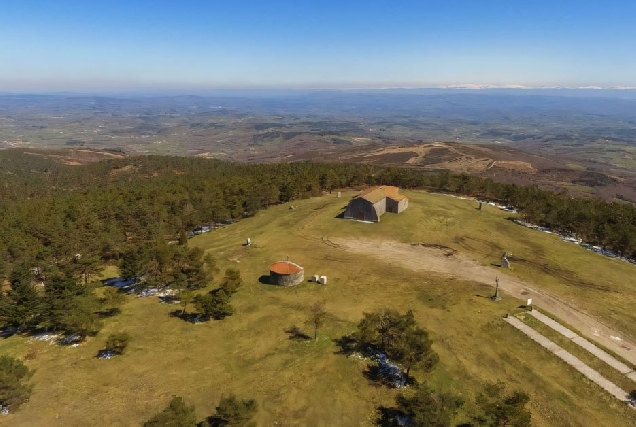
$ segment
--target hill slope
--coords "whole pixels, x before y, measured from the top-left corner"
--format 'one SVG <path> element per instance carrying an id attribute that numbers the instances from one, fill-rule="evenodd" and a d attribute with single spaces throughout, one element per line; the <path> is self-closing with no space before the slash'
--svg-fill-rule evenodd
<path id="1" fill-rule="evenodd" d="M 530 393 L 534 426 L 612 426 L 636 424 L 636 414 L 502 321 L 503 314 L 514 312 L 522 301 L 506 296 L 497 304 L 487 298 L 492 292 L 491 286 L 422 269 L 408 269 L 388 258 L 379 259 L 329 243 L 351 239 L 444 246 L 488 269 L 505 250 L 518 259 L 509 273 L 577 305 L 632 336 L 636 335 L 633 325 L 633 286 L 629 284 L 635 267 L 619 261 L 605 259 L 578 246 L 563 242 L 556 236 L 535 232 L 505 220 L 508 214 L 489 207 L 479 212 L 471 201 L 420 192 L 406 192 L 411 199 L 410 208 L 400 215 L 385 214 L 379 224 L 365 224 L 336 218 L 348 200 L 333 195 L 295 202 L 267 209 L 237 224 L 191 239 L 188 244 L 203 247 L 217 258 L 222 267 L 240 268 L 245 284 L 232 300 L 236 314 L 224 320 L 193 326 L 169 315 L 176 307 L 158 304 L 155 298 L 130 298 L 120 316 L 109 319 L 100 334 L 77 348 L 58 347 L 16 336 L 0 341 L 0 352 L 22 357 L 33 348 L 38 356 L 26 363 L 36 370 L 32 399 L 14 414 L 0 418 L 0 425 L 23 426 L 137 425 L 165 406 L 173 393 L 196 405 L 199 420 L 212 413 L 222 394 L 234 393 L 243 398 L 255 398 L 259 403 L 258 425 L 372 425 L 375 407 L 392 404 L 397 391 L 371 385 L 362 374 L 368 362 L 340 354 L 335 340 L 353 331 L 363 312 L 384 308 L 413 310 L 418 321 L 430 331 L 441 362 L 431 374 L 413 373 L 421 381 L 426 380 L 435 390 L 459 393 L 470 403 L 485 381 L 500 380 Z M 328 286 L 305 282 L 294 288 L 279 288 L 259 282 L 271 263 L 288 257 L 305 267 L 306 278 L 315 273 L 329 276 Z M 317 342 L 292 340 L 286 331 L 295 326 L 308 333 L 310 308 L 317 301 L 324 301 L 329 316 Z M 132 339 L 126 355 L 106 361 L 93 358 L 111 332 L 128 331 Z M 253 241 L 251 248 L 242 245 L 248 236 Z M 455 421 L 467 421 L 464 412 Z"/>

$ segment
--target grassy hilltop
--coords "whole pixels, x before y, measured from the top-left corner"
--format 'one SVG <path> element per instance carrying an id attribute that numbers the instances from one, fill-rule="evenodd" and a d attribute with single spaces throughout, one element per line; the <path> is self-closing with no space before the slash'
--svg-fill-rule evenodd
<path id="1" fill-rule="evenodd" d="M 372 244 L 374 239 L 410 244 L 421 243 L 447 247 L 488 267 L 506 250 L 519 260 L 511 273 L 585 309 L 629 335 L 636 336 L 631 310 L 634 300 L 631 283 L 636 267 L 619 261 L 606 259 L 554 236 L 526 229 L 507 220 L 509 214 L 488 206 L 479 212 L 474 202 L 412 190 L 409 209 L 400 215 L 385 214 L 379 224 L 365 224 L 336 218 L 353 192 L 340 199 L 333 194 L 276 206 L 233 225 L 195 238 L 188 242 L 213 254 L 222 268 L 239 268 L 245 283 L 232 300 L 236 314 L 223 320 L 194 325 L 168 315 L 178 307 L 158 304 L 156 298 L 132 298 L 122 307 L 122 314 L 107 320 L 103 331 L 77 348 L 60 347 L 15 336 L 0 342 L 0 353 L 21 357 L 30 352 L 38 355 L 26 363 L 36 371 L 31 382 L 36 386 L 30 400 L 14 414 L 0 417 L 0 425 L 33 426 L 138 425 L 165 407 L 173 394 L 196 406 L 199 420 L 213 413 L 222 394 L 236 393 L 239 398 L 255 398 L 259 406 L 257 425 L 349 426 L 372 425 L 376 407 L 392 405 L 397 391 L 372 385 L 363 375 L 367 362 L 339 354 L 335 340 L 353 331 L 363 312 L 384 308 L 414 311 L 417 321 L 430 332 L 441 361 L 431 373 L 412 372 L 419 381 L 426 381 L 437 391 L 452 391 L 466 398 L 466 413 L 485 381 L 503 380 L 513 389 L 524 389 L 531 397 L 530 407 L 535 426 L 612 426 L 636 424 L 636 413 L 501 320 L 502 316 L 519 310 L 520 301 L 505 295 L 499 304 L 486 298 L 493 290 L 485 285 L 405 267 L 388 256 L 374 259 L 332 243 L 353 238 Z M 259 282 L 271 263 L 288 257 L 305 267 L 305 279 L 316 273 L 329 276 L 327 286 L 305 282 L 294 288 L 275 287 Z M 324 301 L 328 316 L 316 342 L 291 340 L 285 331 L 295 326 L 311 335 L 310 310 L 315 301 Z M 94 359 L 110 333 L 125 331 L 132 337 L 126 354 L 108 361 Z M 242 246 L 248 236 L 253 242 L 251 247 Z M 468 421 L 463 411 L 455 421 Z"/>

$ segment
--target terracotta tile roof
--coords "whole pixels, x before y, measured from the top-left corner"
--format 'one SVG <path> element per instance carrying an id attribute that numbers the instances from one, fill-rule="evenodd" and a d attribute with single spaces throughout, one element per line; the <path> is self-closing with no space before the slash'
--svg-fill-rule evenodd
<path id="1" fill-rule="evenodd" d="M 396 201 L 400 201 L 405 199 L 408 200 L 406 196 L 399 194 L 399 190 L 398 187 L 392 186 L 374 186 L 376 187 L 371 187 L 360 192 L 358 196 L 364 198 L 372 203 L 376 203 L 383 199 L 387 197 L 392 199 Z"/>
<path id="2" fill-rule="evenodd" d="M 275 273 L 284 275 L 289 274 L 294 274 L 303 271 L 303 268 L 296 264 L 290 261 L 280 261 L 275 263 L 270 266 L 270 271 Z"/>

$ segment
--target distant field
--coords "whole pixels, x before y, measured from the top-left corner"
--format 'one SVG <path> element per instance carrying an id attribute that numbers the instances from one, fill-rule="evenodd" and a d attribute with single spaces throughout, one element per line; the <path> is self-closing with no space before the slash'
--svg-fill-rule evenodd
<path id="1" fill-rule="evenodd" d="M 489 206 L 478 212 L 475 202 L 421 192 L 405 192 L 411 199 L 409 209 L 400 215 L 385 214 L 379 224 L 365 224 L 336 218 L 353 193 L 348 192 L 339 200 L 334 194 L 273 207 L 239 223 L 189 240 L 190 244 L 202 247 L 217 258 L 221 268 L 239 268 L 246 284 L 232 300 L 236 310 L 233 317 L 196 326 L 168 316 L 177 307 L 158 304 L 155 298 L 130 298 L 121 315 L 108 320 L 99 335 L 77 348 L 64 348 L 18 336 L 0 341 L 0 352 L 22 357 L 32 348 L 38 351 L 37 357 L 26 364 L 37 371 L 32 379 L 35 389 L 30 402 L 9 416 L 0 416 L 0 426 L 36 426 L 137 425 L 164 407 L 174 393 L 195 404 L 199 420 L 212 413 L 222 394 L 232 393 L 259 401 L 258 425 L 339 426 L 372 425 L 375 407 L 392 404 L 397 391 L 371 385 L 362 374 L 367 362 L 339 354 L 334 340 L 353 331 L 363 312 L 386 307 L 404 311 L 412 308 L 418 321 L 430 331 L 442 361 L 431 374 L 413 373 L 421 381 L 427 380 L 435 390 L 459 393 L 469 402 L 464 409 L 470 413 L 472 400 L 485 381 L 501 380 L 530 394 L 534 426 L 613 426 L 636 425 L 636 413 L 604 392 L 561 361 L 502 321 L 503 314 L 518 312 L 521 301 L 505 296 L 498 304 L 485 297 L 492 293 L 491 287 L 429 273 L 406 270 L 387 261 L 371 259 L 329 244 L 329 239 L 363 238 L 446 246 L 487 266 L 498 261 L 502 252 L 512 253 L 513 274 L 585 309 L 632 337 L 636 336 L 633 311 L 635 266 L 607 259 L 554 236 L 526 229 L 507 220 L 509 214 Z M 328 276 L 328 286 L 305 282 L 291 289 L 261 284 L 258 277 L 268 274 L 269 264 L 287 257 L 304 266 L 306 279 L 317 273 Z M 324 300 L 329 317 L 316 343 L 291 341 L 285 331 L 295 325 L 310 333 L 308 322 L 311 304 Z M 128 331 L 133 336 L 126 355 L 107 361 L 93 358 L 111 332 Z M 457 424 L 468 420 L 464 411 L 456 419 Z M 241 246 L 249 236 L 252 247 Z"/>

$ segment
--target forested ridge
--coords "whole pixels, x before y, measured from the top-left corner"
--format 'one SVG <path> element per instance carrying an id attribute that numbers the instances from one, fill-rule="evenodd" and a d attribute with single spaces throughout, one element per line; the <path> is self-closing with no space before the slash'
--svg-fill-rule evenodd
<path id="1" fill-rule="evenodd" d="M 26 259 L 37 259 L 43 262 L 68 259 L 80 252 L 84 258 L 98 257 L 102 262 L 117 261 L 132 247 L 157 240 L 177 240 L 179 235 L 199 225 L 239 219 L 274 204 L 320 195 L 323 191 L 374 184 L 389 184 L 408 189 L 418 188 L 480 197 L 514 206 L 527 221 L 572 234 L 626 256 L 636 256 L 636 206 L 621 202 L 606 202 L 599 199 L 575 199 L 541 190 L 535 187 L 523 187 L 470 176 L 353 164 L 304 163 L 247 165 L 195 158 L 150 156 L 105 161 L 79 166 L 66 166 L 47 159 L 9 150 L 1 153 L 0 170 L 4 181 L 0 188 L 0 259 L 6 265 L 14 265 Z"/>

